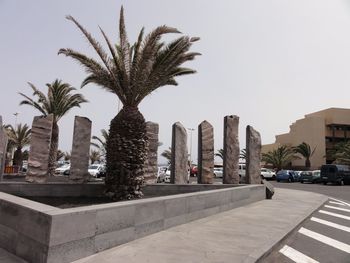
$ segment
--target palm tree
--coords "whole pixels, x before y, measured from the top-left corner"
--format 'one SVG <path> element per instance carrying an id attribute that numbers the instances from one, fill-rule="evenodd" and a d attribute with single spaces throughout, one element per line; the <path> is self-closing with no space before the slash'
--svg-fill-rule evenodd
<path id="1" fill-rule="evenodd" d="M 350 165 L 350 141 L 344 141 L 336 144 L 332 150 L 328 150 L 327 153 L 329 157 L 335 160 L 334 163 L 341 164 Z"/>
<path id="2" fill-rule="evenodd" d="M 21 166 L 22 164 L 23 159 L 22 152 L 23 147 L 29 145 L 30 141 L 30 138 L 31 130 L 27 124 L 21 125 L 23 124 L 18 124 L 15 129 L 13 126 L 9 125 L 7 127 L 7 133 L 10 143 L 12 147 L 16 148 L 15 153 L 14 151 L 13 164 L 16 165 Z"/>
<path id="3" fill-rule="evenodd" d="M 65 152 L 64 155 L 64 159 L 65 161 L 69 161 L 71 158 L 71 153 L 69 152 Z"/>
<path id="4" fill-rule="evenodd" d="M 57 156 L 58 147 L 59 133 L 58 121 L 65 115 L 74 107 L 80 107 L 81 103 L 87 102 L 83 95 L 78 93 L 76 95 L 71 93 L 77 89 L 68 84 L 56 79 L 55 81 L 50 84 L 46 84 L 48 91 L 46 96 L 32 84 L 28 83 L 31 88 L 32 88 L 34 97 L 38 97 L 36 101 L 23 93 L 18 93 L 26 99 L 22 101 L 21 100 L 20 105 L 29 105 L 33 107 L 39 111 L 44 116 L 51 114 L 53 114 L 53 124 L 51 141 L 48 174 L 51 177 L 54 173 Z"/>
<path id="5" fill-rule="evenodd" d="M 171 151 L 171 147 L 169 147 L 169 149 L 164 150 L 161 154 L 161 156 L 165 158 L 165 160 L 166 158 L 169 166 L 171 163 L 172 154 Z"/>
<path id="6" fill-rule="evenodd" d="M 92 135 L 92 139 L 98 141 L 96 142 L 91 142 L 91 145 L 97 148 L 101 153 L 101 155 L 105 157 L 106 155 L 106 151 L 108 138 L 109 136 L 109 132 L 104 129 L 101 129 L 102 138 L 99 137 L 94 135 L 93 137 Z"/>
<path id="7" fill-rule="evenodd" d="M 119 44 L 113 45 L 102 29 L 100 29 L 109 49 L 110 55 L 102 48 L 101 44 L 92 37 L 72 16 L 66 17 L 75 24 L 85 36 L 100 58 L 100 62 L 83 54 L 70 49 L 60 49 L 58 54 L 63 54 L 79 62 L 85 69 L 88 75 L 82 83 L 82 87 L 90 83 L 96 84 L 104 89 L 117 95 L 124 106 L 111 122 L 107 144 L 107 151 L 106 188 L 107 195 L 116 200 L 133 198 L 142 196 L 141 187 L 144 181 L 143 176 L 143 167 L 146 156 L 146 127 L 145 120 L 138 107 L 143 99 L 157 89 L 166 85 L 178 85 L 174 77 L 195 73 L 192 69 L 181 67 L 183 63 L 194 59 L 199 53 L 188 52 L 192 44 L 199 39 L 182 36 L 167 44 L 161 41 L 162 36 L 169 33 L 180 33 L 177 29 L 165 26 L 157 27 L 144 38 L 144 28 L 140 31 L 138 39 L 134 45 L 130 45 L 125 28 L 123 7 L 121 6 L 119 26 Z"/>
<path id="8" fill-rule="evenodd" d="M 63 159 L 65 155 L 63 151 L 59 150 L 58 149 L 57 154 L 56 161 L 58 161 L 62 159 L 62 157 Z"/>
<path id="9" fill-rule="evenodd" d="M 285 145 L 283 145 L 278 147 L 278 148 L 268 152 L 269 153 L 263 153 L 262 156 L 262 161 L 266 163 L 267 164 L 271 164 L 275 169 L 276 167 L 278 171 L 288 166 L 293 159 L 297 158 L 294 154 L 294 152 L 292 148 Z"/>
<path id="10" fill-rule="evenodd" d="M 215 152 L 215 156 L 221 158 L 223 161 L 224 157 L 224 150 L 223 149 L 219 149 L 219 151 L 218 149 L 216 154 Z"/>
<path id="11" fill-rule="evenodd" d="M 294 152 L 301 155 L 304 159 L 305 157 L 305 167 L 310 169 L 311 165 L 310 159 L 314 153 L 316 149 L 316 147 L 312 150 L 310 145 L 304 142 L 293 148 Z"/>
<path id="12" fill-rule="evenodd" d="M 90 154 L 90 158 L 91 164 L 93 164 L 97 161 L 100 161 L 101 155 L 100 151 L 96 150 L 91 150 Z"/>
<path id="13" fill-rule="evenodd" d="M 242 149 L 240 152 L 239 158 L 242 159 L 246 159 L 246 149 Z"/>

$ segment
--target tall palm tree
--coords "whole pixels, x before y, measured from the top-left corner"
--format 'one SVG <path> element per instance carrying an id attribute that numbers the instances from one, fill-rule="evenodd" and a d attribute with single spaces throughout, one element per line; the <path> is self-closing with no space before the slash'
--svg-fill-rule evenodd
<path id="1" fill-rule="evenodd" d="M 305 157 L 305 166 L 306 168 L 310 168 L 311 167 L 311 163 L 310 159 L 314 153 L 316 149 L 316 147 L 315 146 L 312 150 L 310 145 L 304 142 L 293 148 L 294 152 L 301 155 L 304 159 Z"/>
<path id="2" fill-rule="evenodd" d="M 53 114 L 53 125 L 51 141 L 48 173 L 51 177 L 54 173 L 56 163 L 58 147 L 59 133 L 58 121 L 65 115 L 74 107 L 80 107 L 80 103 L 81 104 L 88 101 L 80 93 L 73 94 L 71 93 L 77 89 L 68 84 L 56 79 L 55 81 L 50 84 L 46 84 L 48 91 L 46 95 L 35 87 L 32 83 L 28 83 L 33 91 L 33 96 L 37 98 L 37 101 L 24 94 L 18 93 L 26 99 L 22 101 L 21 100 L 20 105 L 30 105 L 36 109 L 44 116 L 51 114 Z"/>
<path id="3" fill-rule="evenodd" d="M 294 153 L 293 149 L 291 147 L 284 145 L 278 147 L 278 148 L 268 152 L 269 153 L 263 153 L 262 156 L 262 161 L 266 163 L 267 164 L 271 164 L 275 169 L 276 167 L 278 171 L 284 168 L 289 165 L 291 161 L 297 158 Z"/>
<path id="4" fill-rule="evenodd" d="M 107 130 L 103 129 L 101 129 L 101 132 L 102 138 L 94 135 L 92 138 L 94 140 L 98 142 L 91 142 L 91 145 L 97 148 L 101 153 L 101 155 L 105 157 L 106 156 L 107 140 L 108 142 L 109 132 Z"/>
<path id="5" fill-rule="evenodd" d="M 161 154 L 161 156 L 165 158 L 165 160 L 166 158 L 169 166 L 171 163 L 172 154 L 171 151 L 171 147 L 169 147 L 169 149 L 164 150 Z"/>
<path id="6" fill-rule="evenodd" d="M 119 26 L 119 44 L 113 45 L 102 29 L 100 29 L 109 49 L 109 56 L 99 42 L 94 39 L 72 16 L 66 17 L 75 24 L 85 36 L 100 58 L 100 62 L 72 49 L 60 49 L 58 54 L 63 54 L 79 62 L 85 69 L 88 75 L 82 83 L 82 87 L 90 83 L 96 84 L 104 89 L 117 95 L 124 106 L 110 124 L 109 137 L 107 143 L 107 164 L 106 189 L 107 195 L 114 199 L 128 199 L 142 196 L 141 187 L 144 181 L 143 176 L 143 166 L 146 156 L 146 127 L 145 120 L 138 107 L 142 100 L 158 88 L 167 85 L 178 85 L 174 77 L 195 73 L 195 71 L 181 66 L 185 62 L 192 60 L 200 53 L 189 52 L 192 43 L 200 39 L 183 36 L 167 44 L 161 41 L 162 36 L 169 33 L 180 33 L 177 29 L 161 25 L 144 37 L 144 28 L 140 31 L 138 39 L 134 45 L 130 45 L 125 28 L 123 7 L 121 6 Z"/>
<path id="7" fill-rule="evenodd" d="M 22 152 L 23 147 L 29 145 L 30 141 L 30 138 L 31 130 L 27 124 L 21 125 L 23 124 L 19 124 L 14 128 L 13 126 L 9 125 L 7 127 L 7 133 L 9 140 L 11 143 L 12 147 L 16 148 L 13 158 L 13 164 L 16 165 L 21 166 L 22 164 L 23 159 Z"/>

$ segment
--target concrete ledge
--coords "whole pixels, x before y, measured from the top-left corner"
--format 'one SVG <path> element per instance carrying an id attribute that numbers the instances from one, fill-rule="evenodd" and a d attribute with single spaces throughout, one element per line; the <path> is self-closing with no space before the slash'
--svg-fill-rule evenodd
<path id="1" fill-rule="evenodd" d="M 46 262 L 54 263 L 63 262 L 69 262 L 135 239 L 146 236 L 177 225 L 185 223 L 257 201 L 265 199 L 265 185 L 250 185 L 238 187 L 234 187 L 227 185 L 197 185 L 178 186 L 159 185 L 151 187 L 150 192 L 159 191 L 163 187 L 172 191 L 186 191 L 196 189 L 200 192 L 187 193 L 129 201 L 63 209 L 56 208 L 0 192 L 0 245 L 10 252 L 28 261 L 37 263 Z M 220 188 L 214 190 L 202 191 L 209 188 Z M 17 186 L 20 191 L 25 192 L 21 186 Z M 39 196 L 46 191 L 38 191 Z M 39 188 L 42 185 L 34 185 Z M 16 238 L 16 242 L 11 241 Z"/>

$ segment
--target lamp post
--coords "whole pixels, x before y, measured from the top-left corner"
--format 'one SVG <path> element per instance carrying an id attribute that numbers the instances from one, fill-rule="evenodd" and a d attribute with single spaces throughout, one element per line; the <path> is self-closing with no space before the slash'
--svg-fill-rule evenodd
<path id="1" fill-rule="evenodd" d="M 190 165 L 189 169 L 190 167 L 190 172 L 191 174 L 192 162 L 192 132 L 196 129 L 192 128 L 187 128 L 190 132 L 190 152 L 189 156 L 190 160 L 190 163 L 189 167 Z M 189 177 L 188 180 L 189 182 Z"/>

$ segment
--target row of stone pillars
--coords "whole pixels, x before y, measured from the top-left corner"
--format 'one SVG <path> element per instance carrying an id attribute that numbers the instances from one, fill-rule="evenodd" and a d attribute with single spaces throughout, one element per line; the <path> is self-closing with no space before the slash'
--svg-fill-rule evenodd
<path id="1" fill-rule="evenodd" d="M 238 135 L 239 117 L 234 115 L 224 117 L 224 136 L 223 176 L 223 184 L 239 184 L 240 180 L 239 173 L 239 164 L 240 152 Z M 212 184 L 214 177 L 214 130 L 212 125 L 208 121 L 203 121 L 198 127 L 198 168 L 197 181 L 201 184 Z M 187 183 L 188 171 L 189 167 L 188 162 L 187 131 L 181 123 L 177 122 L 172 126 L 172 140 L 171 179 L 171 183 L 179 184 L 183 184 Z M 245 183 L 250 184 L 261 184 L 260 169 L 261 138 L 259 133 L 250 126 L 246 126 L 246 172 Z"/>

